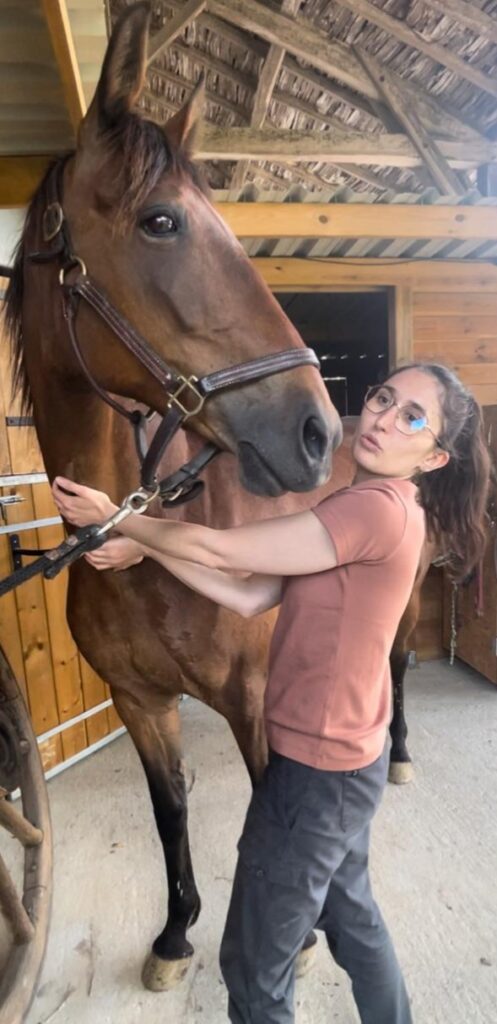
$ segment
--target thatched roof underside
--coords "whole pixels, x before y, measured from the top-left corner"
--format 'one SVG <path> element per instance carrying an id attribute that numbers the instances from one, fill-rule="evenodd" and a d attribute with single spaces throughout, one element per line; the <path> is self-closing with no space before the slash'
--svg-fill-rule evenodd
<path id="1" fill-rule="evenodd" d="M 207 74 L 206 121 L 224 128 L 250 126 L 254 98 L 270 44 L 264 39 L 210 13 L 209 8 L 197 16 L 176 39 L 165 48 L 150 66 L 144 108 L 157 120 L 165 119 L 185 101 L 202 70 Z M 497 97 L 396 37 L 334 0 L 304 0 L 293 5 L 309 26 L 325 32 L 328 38 L 371 56 L 402 79 L 415 85 L 465 126 L 487 138 L 497 137 Z M 264 121 L 266 127 L 325 132 L 336 126 L 370 136 L 404 128 L 386 123 L 374 102 L 347 86 L 347 102 L 335 93 L 344 83 L 287 53 L 275 82 Z M 291 186 L 299 185 L 317 199 L 347 187 L 374 200 L 392 198 L 400 193 L 422 194 L 431 183 L 424 169 L 369 165 L 350 167 L 316 160 L 289 164 L 272 161 L 247 162 L 243 188 L 250 198 L 250 188 L 278 191 L 280 200 Z M 497 89 L 497 44 L 442 12 L 442 5 L 418 0 L 374 0 L 368 7 L 383 11 L 413 31 L 420 42 L 438 44 L 464 61 L 467 66 L 487 77 Z M 237 163 L 224 160 L 208 162 L 208 174 L 213 188 L 230 191 Z M 152 32 L 158 32 L 183 7 L 183 0 L 156 0 L 153 5 Z M 494 20 L 497 40 L 497 0 L 457 0 L 460 9 L 477 8 Z M 466 191 L 476 188 L 477 177 L 475 169 L 458 172 Z M 113 22 L 126 4 L 126 0 L 109 0 L 110 17 Z M 229 199 L 245 198 L 243 189 L 229 193 Z M 263 4 L 269 11 L 281 11 L 280 4 Z"/>

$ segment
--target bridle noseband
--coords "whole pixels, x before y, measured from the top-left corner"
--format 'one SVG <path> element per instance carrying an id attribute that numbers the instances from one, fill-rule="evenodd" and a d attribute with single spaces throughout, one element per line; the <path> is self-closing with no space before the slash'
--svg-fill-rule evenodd
<path id="1" fill-rule="evenodd" d="M 59 284 L 62 292 L 64 312 L 73 351 L 82 370 L 93 390 L 118 413 L 128 419 L 134 428 L 137 451 L 141 465 L 141 486 L 148 492 L 159 492 L 164 505 L 179 504 L 196 496 L 204 485 L 196 477 L 221 450 L 210 442 L 193 458 L 174 473 L 158 482 L 156 478 L 157 468 L 169 443 L 188 419 L 199 414 L 208 399 L 230 388 L 266 378 L 271 375 L 306 365 L 319 369 L 319 360 L 311 348 L 292 349 L 261 357 L 199 377 L 193 375 L 185 376 L 174 371 L 131 324 L 111 303 L 100 288 L 89 277 L 83 260 L 74 253 L 68 224 L 62 207 L 62 176 L 66 160 L 55 165 L 47 181 L 49 201 L 42 218 L 42 240 L 45 247 L 27 256 L 32 262 L 43 263 L 55 260 L 59 262 Z M 154 413 L 151 409 L 145 414 L 138 410 L 129 410 L 106 392 L 94 378 L 81 351 L 76 330 L 77 312 L 81 301 L 86 302 L 135 358 L 144 366 L 167 393 L 167 411 L 147 448 L 146 425 Z"/>

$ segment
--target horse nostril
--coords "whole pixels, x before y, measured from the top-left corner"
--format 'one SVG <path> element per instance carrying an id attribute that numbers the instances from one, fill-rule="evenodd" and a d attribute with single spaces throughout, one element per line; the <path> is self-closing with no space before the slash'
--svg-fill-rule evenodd
<path id="1" fill-rule="evenodd" d="M 328 435 L 325 428 L 320 419 L 315 416 L 311 416 L 305 421 L 303 429 L 303 442 L 306 453 L 313 459 L 322 459 L 326 453 L 329 442 Z"/>

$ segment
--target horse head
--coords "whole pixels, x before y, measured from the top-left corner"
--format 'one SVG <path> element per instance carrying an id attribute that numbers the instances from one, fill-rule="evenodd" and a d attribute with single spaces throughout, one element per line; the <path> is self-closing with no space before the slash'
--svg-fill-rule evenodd
<path id="1" fill-rule="evenodd" d="M 110 39 L 96 93 L 79 131 L 76 151 L 65 163 L 62 176 L 62 203 L 73 249 L 105 296 L 177 374 L 200 376 L 265 355 L 305 346 L 227 225 L 210 202 L 201 174 L 192 159 L 202 97 L 200 85 L 183 108 L 162 126 L 145 118 L 137 105 L 143 87 L 147 63 L 149 4 L 138 3 L 124 12 Z M 341 437 L 340 421 L 315 366 L 303 366 L 229 390 L 213 398 L 189 423 L 190 429 L 238 456 L 242 484 L 253 493 L 275 496 L 285 491 L 306 491 L 323 483 L 330 475 L 332 454 Z M 87 365 L 99 386 L 114 394 L 131 398 L 164 414 L 168 397 L 164 387 L 125 349 L 109 326 L 96 318 L 94 310 L 81 305 L 78 311 L 78 338 Z M 62 331 L 44 337 L 44 359 L 48 372 L 66 378 L 69 387 L 82 373 Z"/>

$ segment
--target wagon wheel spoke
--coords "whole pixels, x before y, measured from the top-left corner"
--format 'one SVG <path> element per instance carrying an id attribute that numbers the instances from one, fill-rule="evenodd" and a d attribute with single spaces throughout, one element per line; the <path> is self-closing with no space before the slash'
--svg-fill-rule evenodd
<path id="1" fill-rule="evenodd" d="M 14 941 L 18 946 L 31 941 L 35 933 L 34 927 L 19 897 L 15 886 L 3 859 L 0 854 L 0 908 L 12 931 Z"/>
<path id="2" fill-rule="evenodd" d="M 26 847 L 35 846 L 39 845 L 43 839 L 43 832 L 31 824 L 13 805 L 4 798 L 0 800 L 0 825 L 6 829 Z"/>

